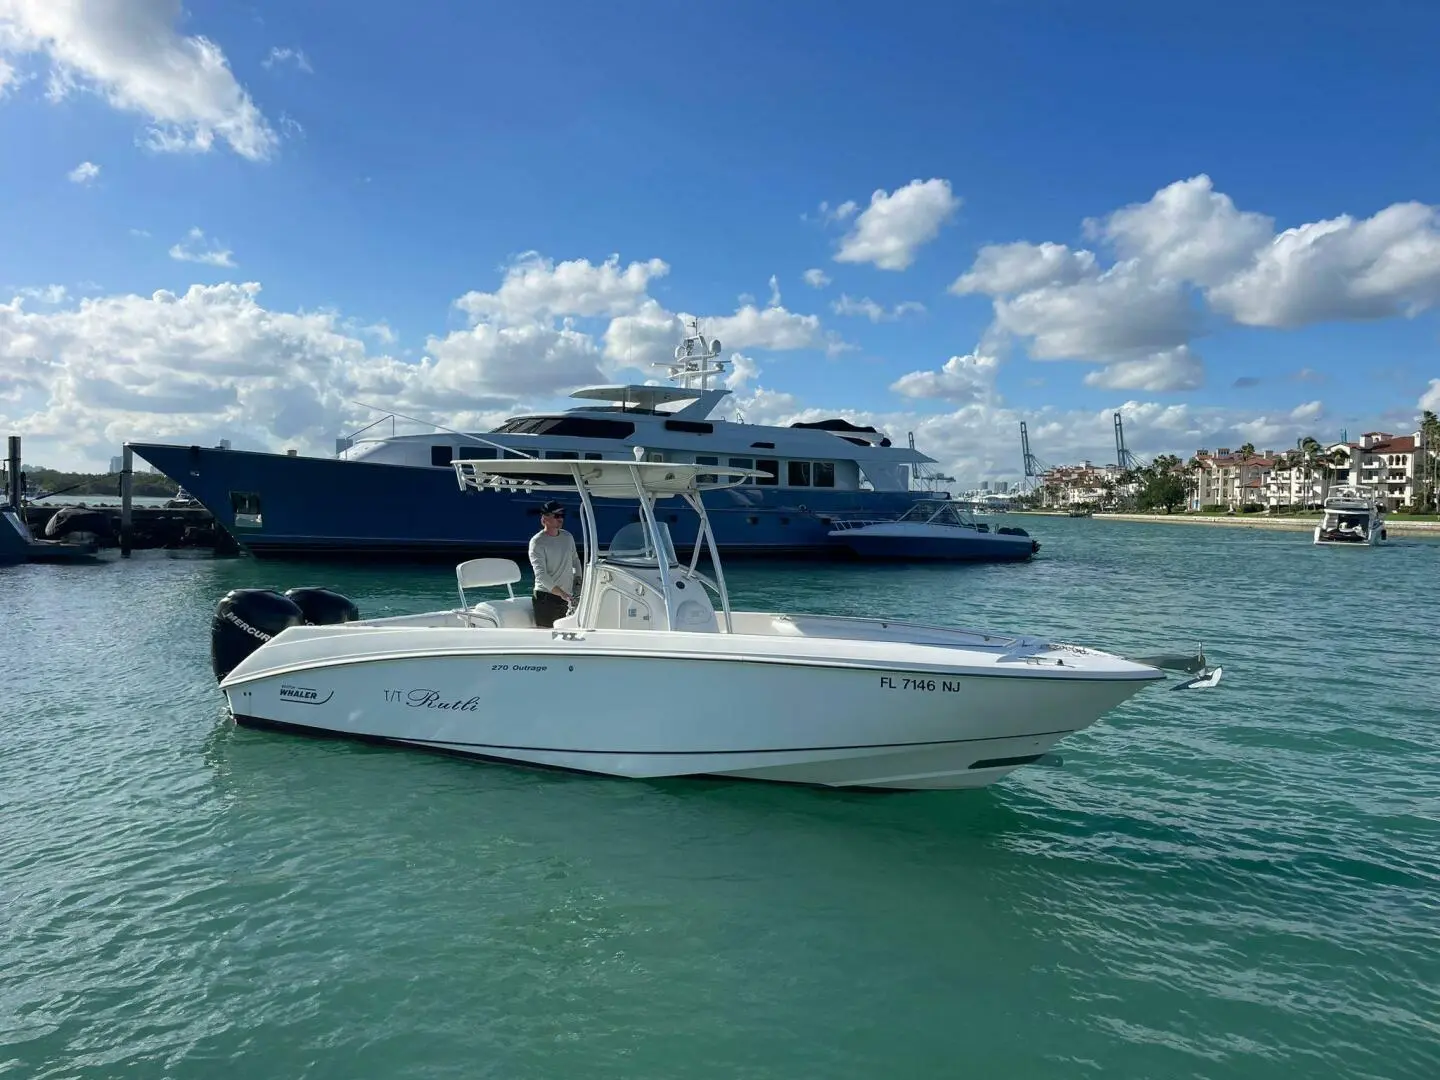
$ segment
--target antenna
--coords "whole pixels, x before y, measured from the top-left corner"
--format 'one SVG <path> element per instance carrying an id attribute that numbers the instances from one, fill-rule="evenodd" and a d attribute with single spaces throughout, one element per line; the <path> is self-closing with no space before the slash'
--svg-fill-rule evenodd
<path id="1" fill-rule="evenodd" d="M 709 391 L 711 378 L 726 373 L 725 361 L 721 360 L 722 343 L 717 339 L 707 341 L 701 333 L 698 318 L 689 319 L 689 333 L 682 343 L 675 349 L 673 361 L 657 363 L 653 366 L 666 366 L 671 380 L 688 389 L 697 387 L 702 391 Z"/>

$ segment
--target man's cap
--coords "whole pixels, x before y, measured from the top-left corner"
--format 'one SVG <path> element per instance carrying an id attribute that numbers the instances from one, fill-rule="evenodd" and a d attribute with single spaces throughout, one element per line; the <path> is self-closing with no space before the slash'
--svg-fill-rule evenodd
<path id="1" fill-rule="evenodd" d="M 546 502 L 541 506 L 540 511 L 542 515 L 565 515 L 565 506 L 558 501 L 552 500 Z"/>

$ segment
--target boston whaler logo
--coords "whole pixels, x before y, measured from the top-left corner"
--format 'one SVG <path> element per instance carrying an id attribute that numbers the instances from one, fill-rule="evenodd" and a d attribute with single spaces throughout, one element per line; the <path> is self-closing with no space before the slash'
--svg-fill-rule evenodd
<path id="1" fill-rule="evenodd" d="M 281 700 L 311 705 L 317 705 L 326 703 L 333 697 L 334 691 L 332 690 L 322 698 L 316 689 L 288 684 L 280 684 L 279 695 Z"/>

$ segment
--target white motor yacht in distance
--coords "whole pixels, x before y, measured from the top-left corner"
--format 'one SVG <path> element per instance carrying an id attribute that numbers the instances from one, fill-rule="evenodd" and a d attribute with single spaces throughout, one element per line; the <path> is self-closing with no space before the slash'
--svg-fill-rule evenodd
<path id="1" fill-rule="evenodd" d="M 1373 546 L 1386 539 L 1383 507 L 1377 502 L 1372 494 L 1360 488 L 1347 487 L 1337 489 L 1328 495 L 1324 501 L 1322 519 L 1314 531 L 1314 544 L 1319 545 L 1350 546 Z"/>
<path id="2" fill-rule="evenodd" d="M 1151 664 L 1026 635 L 954 629 L 888 620 L 731 610 L 722 567 L 700 494 L 707 487 L 741 483 L 753 470 L 619 460 L 455 462 L 457 478 L 466 490 L 519 485 L 578 493 L 585 554 L 577 606 L 552 628 L 536 628 L 528 596 L 469 604 L 464 588 L 520 581 L 519 567 L 505 559 L 476 560 L 459 566 L 460 606 L 424 614 L 361 620 L 347 600 L 329 593 L 336 610 L 306 615 L 278 593 L 242 589 L 227 595 L 216 612 L 211 639 L 216 672 L 235 719 L 243 724 L 403 744 L 520 763 L 635 778 L 713 775 L 851 788 L 934 789 L 982 787 L 1043 756 L 1063 737 L 1090 725 L 1163 674 Z M 699 543 L 688 565 L 679 561 L 654 503 L 676 495 L 699 516 L 698 533 L 713 563 L 713 579 L 699 570 Z M 639 521 L 621 528 L 603 551 L 595 533 L 595 501 L 621 499 L 637 505 Z"/>

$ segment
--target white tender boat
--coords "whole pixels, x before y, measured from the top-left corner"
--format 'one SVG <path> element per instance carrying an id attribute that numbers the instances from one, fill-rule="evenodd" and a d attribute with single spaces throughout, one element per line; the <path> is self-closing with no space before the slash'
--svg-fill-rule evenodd
<path id="1" fill-rule="evenodd" d="M 889 560 L 1011 561 L 1030 559 L 1041 546 L 1022 528 L 1000 527 L 992 530 L 989 524 L 976 522 L 959 502 L 948 499 L 920 500 L 897 519 L 881 521 L 857 520 L 835 521 L 828 536 L 841 548 L 862 559 Z"/>
<path id="2" fill-rule="evenodd" d="M 574 611 L 549 628 L 536 628 L 529 597 L 468 602 L 471 586 L 512 586 L 522 575 L 509 559 L 473 560 L 458 567 L 459 606 L 426 614 L 361 620 L 348 600 L 322 590 L 293 590 L 294 603 L 274 592 L 237 590 L 220 602 L 211 636 L 216 672 L 235 719 L 243 724 L 388 742 L 534 765 L 637 778 L 712 775 L 852 788 L 933 789 L 982 787 L 1043 756 L 1063 737 L 1087 727 L 1162 675 L 1156 663 L 1196 672 L 1205 662 L 1143 662 L 1026 635 L 955 629 L 889 620 L 732 610 L 700 489 L 740 483 L 753 471 L 704 465 L 614 461 L 457 461 L 460 486 L 474 490 L 518 484 L 578 493 L 584 536 L 583 582 Z M 713 580 L 699 569 L 700 543 L 688 564 L 679 561 L 654 505 L 677 496 L 699 516 L 699 534 L 713 562 Z M 594 500 L 629 499 L 639 520 L 621 528 L 602 552 L 596 541 Z M 1219 670 L 1185 684 L 1213 685 Z"/>
<path id="3" fill-rule="evenodd" d="M 1319 545 L 1350 546 L 1373 546 L 1386 539 L 1383 506 L 1377 503 L 1372 494 L 1360 488 L 1348 487 L 1336 489 L 1324 500 L 1322 520 L 1314 532 L 1314 544 Z"/>

